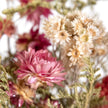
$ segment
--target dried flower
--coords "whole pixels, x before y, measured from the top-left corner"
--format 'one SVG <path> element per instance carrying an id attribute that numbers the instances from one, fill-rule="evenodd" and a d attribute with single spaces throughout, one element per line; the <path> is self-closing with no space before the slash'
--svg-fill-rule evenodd
<path id="1" fill-rule="evenodd" d="M 33 103 L 32 99 L 35 95 L 35 91 L 29 87 L 30 86 L 25 85 L 23 81 L 18 81 L 18 84 L 14 84 L 13 82 L 9 81 L 9 90 L 8 95 L 10 96 L 10 100 L 12 104 L 14 104 L 16 107 L 20 107 L 24 104 L 24 100 L 26 103 L 26 107 L 29 108 L 29 104 L 32 104 Z"/>
<path id="2" fill-rule="evenodd" d="M 102 83 L 96 83 L 95 87 L 98 88 L 100 87 L 101 89 L 100 93 L 100 97 L 104 97 L 105 95 L 107 101 L 108 99 L 108 76 L 107 76 L 102 79 Z"/>
<path id="3" fill-rule="evenodd" d="M 10 20 L 4 19 L 3 18 L 1 22 L 0 20 L 0 37 L 4 34 L 5 34 L 9 37 L 16 32 L 16 29 L 12 21 Z"/>
<path id="4" fill-rule="evenodd" d="M 60 53 L 61 57 L 60 57 L 67 72 L 69 73 L 67 77 L 72 84 L 72 78 L 75 82 L 74 75 L 76 79 L 79 72 L 79 68 L 80 70 L 84 65 L 83 61 L 81 60 L 85 57 L 95 57 L 98 55 L 100 56 L 105 54 L 107 48 L 102 43 L 102 41 L 105 36 L 105 31 L 103 26 L 101 22 L 97 23 L 97 20 L 84 14 L 79 11 L 74 11 L 76 12 L 69 13 L 65 16 L 57 16 L 49 19 L 45 21 L 44 28 L 46 36 L 52 43 L 58 47 L 60 46 Z M 101 41 L 101 45 L 99 42 L 96 41 Z M 76 72 L 77 69 L 77 74 Z"/>
<path id="5" fill-rule="evenodd" d="M 66 64 L 68 65 L 69 63 L 69 66 L 75 65 L 79 63 L 80 65 L 80 59 L 84 57 L 94 56 L 93 50 L 94 52 L 95 50 L 95 54 L 101 55 L 106 53 L 102 53 L 102 48 L 100 49 L 97 48 L 100 47 L 99 43 L 96 43 L 97 39 L 98 39 L 105 36 L 105 32 L 103 28 L 104 28 L 100 21 L 100 24 L 102 25 L 97 24 L 97 23 L 94 19 L 87 16 L 78 11 L 76 11 L 72 13 L 68 13 L 65 17 L 63 16 L 57 16 L 53 18 L 51 18 L 47 21 L 45 21 L 44 28 L 47 38 L 51 40 L 54 44 L 58 45 L 58 43 L 60 43 L 60 47 L 62 47 L 60 52 L 63 52 L 63 54 L 60 54 L 64 57 L 60 57 L 66 60 L 65 58 L 67 58 L 67 62 L 68 61 L 70 62 Z M 78 55 L 72 55 L 77 51 L 77 52 Z M 104 49 L 103 52 L 106 52 L 104 51 L 105 46 L 103 49 Z M 75 50 L 76 48 L 77 50 Z M 71 59 L 71 63 L 70 61 Z M 67 56 L 69 57 L 66 57 Z"/>
<path id="6" fill-rule="evenodd" d="M 63 78 L 66 73 L 60 73 L 63 71 L 63 67 L 62 67 L 61 63 L 54 58 L 52 57 L 51 53 L 50 53 L 46 50 L 40 50 L 36 52 L 33 49 L 29 48 L 28 51 L 21 52 L 23 53 L 21 54 L 17 54 L 17 58 L 18 60 L 17 65 L 19 62 L 19 69 L 15 72 L 18 76 L 18 79 L 23 80 L 21 79 L 26 79 L 29 85 L 31 85 L 31 87 L 37 89 L 38 86 L 43 86 L 41 85 L 46 84 L 50 86 L 53 86 L 54 82 L 55 83 L 59 85 L 61 85 L 60 83 L 65 79 Z"/>
<path id="7" fill-rule="evenodd" d="M 55 39 L 56 43 L 65 44 L 65 42 L 69 42 L 70 38 L 69 37 L 70 35 L 66 32 L 68 31 L 62 30 L 58 32 L 55 36 L 56 40 Z"/>
<path id="8" fill-rule="evenodd" d="M 43 7 L 38 7 L 34 10 L 30 10 L 30 8 L 27 12 L 28 16 L 27 15 L 27 20 L 31 21 L 35 24 L 33 25 L 39 25 L 40 23 L 40 16 L 42 15 L 47 18 L 48 18 L 49 14 L 52 14 L 50 10 L 50 9 Z"/>
<path id="9" fill-rule="evenodd" d="M 58 44 L 59 43 L 63 45 L 68 42 L 69 42 L 70 38 L 71 35 L 68 33 L 69 32 L 65 30 L 65 25 L 66 21 L 65 20 L 67 19 L 63 18 L 63 16 L 57 16 L 59 17 L 50 18 L 49 21 L 47 19 L 44 24 L 44 28 L 46 35 L 47 38 L 51 40 L 54 44 Z"/>
<path id="10" fill-rule="evenodd" d="M 68 51 L 67 56 L 71 57 L 69 58 L 71 62 L 69 65 L 70 66 L 78 64 L 79 60 L 80 58 L 81 60 L 81 55 L 82 57 L 81 53 L 78 48 L 74 47 L 72 48 L 74 49 L 69 49 L 69 53 Z"/>
<path id="11" fill-rule="evenodd" d="M 42 49 L 46 49 L 50 44 L 48 40 L 44 37 L 44 34 L 39 34 L 39 29 L 38 29 L 34 31 L 33 30 L 32 28 L 30 32 L 31 33 L 24 33 L 23 35 L 19 35 L 19 38 L 16 43 L 17 43 L 16 46 L 18 51 L 22 51 L 28 48 L 29 47 L 34 48 L 36 51 Z"/>
<path id="12" fill-rule="evenodd" d="M 4 19 L 4 23 L 3 21 L 4 25 L 4 32 L 3 30 L 4 34 L 5 34 L 10 37 L 13 33 L 14 35 L 16 31 L 16 29 L 13 22 L 10 20 Z"/>

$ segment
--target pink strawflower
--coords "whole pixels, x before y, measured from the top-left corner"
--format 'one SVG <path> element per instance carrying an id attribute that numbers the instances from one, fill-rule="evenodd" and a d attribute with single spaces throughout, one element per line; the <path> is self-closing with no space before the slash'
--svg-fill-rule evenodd
<path id="1" fill-rule="evenodd" d="M 4 34 L 5 34 L 9 37 L 11 37 L 14 33 L 15 35 L 16 29 L 13 22 L 10 20 L 4 19 L 3 18 L 1 22 L 0 20 L 0 37 Z"/>
<path id="2" fill-rule="evenodd" d="M 56 60 L 56 58 L 52 57 L 51 53 L 46 50 L 40 50 L 36 52 L 35 51 L 34 49 L 30 48 L 29 47 L 28 51 L 25 51 L 21 53 L 17 54 L 17 59 L 18 59 L 17 63 L 19 67 L 19 69 L 15 72 L 18 76 L 18 79 L 23 80 L 21 79 L 26 79 L 28 84 L 33 88 L 37 89 L 39 85 L 40 86 L 43 86 L 43 84 L 50 85 L 48 86 L 53 86 L 54 83 L 60 85 L 63 80 L 65 80 L 64 77 L 64 75 L 67 73 L 62 73 L 62 72 L 64 69 L 59 61 Z"/>
<path id="3" fill-rule="evenodd" d="M 14 84 L 13 82 L 9 81 L 9 91 L 7 93 L 10 98 L 11 103 L 17 107 L 15 108 L 21 107 L 23 107 L 21 106 L 25 103 L 24 102 L 26 103 L 26 107 L 29 108 L 29 105 L 33 103 L 32 99 L 30 98 L 33 98 L 35 95 L 35 91 L 29 88 L 31 87 L 28 86 L 21 83 L 23 82 L 21 82 L 18 84 Z"/>
<path id="4" fill-rule="evenodd" d="M 36 51 L 41 49 L 45 49 L 49 46 L 51 45 L 48 39 L 46 39 L 44 34 L 39 34 L 39 29 L 35 30 L 35 31 L 32 29 L 31 28 L 30 34 L 32 38 L 32 40 L 29 44 L 28 47 L 31 47 L 35 49 Z"/>
<path id="5" fill-rule="evenodd" d="M 9 37 L 11 37 L 13 33 L 14 35 L 16 31 L 16 29 L 13 22 L 10 20 L 4 19 L 4 23 L 3 21 L 4 25 L 4 31 L 3 29 L 4 34 L 5 34 Z"/>
<path id="6" fill-rule="evenodd" d="M 28 20 L 33 22 L 35 26 L 36 25 L 39 25 L 40 23 L 40 16 L 42 15 L 47 18 L 48 18 L 49 14 L 52 14 L 50 10 L 50 9 L 44 7 L 40 7 L 38 6 L 35 10 L 29 9 L 27 13 L 28 14 L 27 19 Z"/>
<path id="7" fill-rule="evenodd" d="M 32 2 L 32 0 L 21 0 L 19 1 L 23 4 L 26 4 L 30 2 Z"/>
<path id="8" fill-rule="evenodd" d="M 28 47 L 34 48 L 36 51 L 42 49 L 47 49 L 48 46 L 51 45 L 49 41 L 45 38 L 44 34 L 39 34 L 39 29 L 38 29 L 34 31 L 33 30 L 32 28 L 30 32 L 31 33 L 26 34 L 28 33 L 24 33 L 23 35 L 19 35 L 19 38 L 16 43 L 17 51 L 22 51 L 28 49 Z"/>

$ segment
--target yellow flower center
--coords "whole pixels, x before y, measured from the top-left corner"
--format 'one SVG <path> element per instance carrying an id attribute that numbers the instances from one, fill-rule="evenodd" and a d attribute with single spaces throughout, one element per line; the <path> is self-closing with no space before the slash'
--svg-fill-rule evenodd
<path id="1" fill-rule="evenodd" d="M 67 40 L 65 39 L 69 36 L 68 35 L 65 31 L 61 31 L 58 36 L 60 38 L 58 39 Z"/>
<path id="2" fill-rule="evenodd" d="M 89 39 L 87 34 L 86 34 L 82 36 L 81 39 L 82 42 L 87 42 Z"/>
<path id="3" fill-rule="evenodd" d="M 80 53 L 78 49 L 74 49 L 73 51 L 72 49 L 72 56 L 76 58 L 78 58 L 80 54 Z"/>

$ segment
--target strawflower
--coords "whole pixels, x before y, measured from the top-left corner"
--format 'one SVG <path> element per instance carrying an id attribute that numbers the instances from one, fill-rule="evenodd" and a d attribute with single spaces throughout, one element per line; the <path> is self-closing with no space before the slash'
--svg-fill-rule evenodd
<path id="1" fill-rule="evenodd" d="M 22 106 L 24 103 L 25 102 L 27 108 L 29 108 L 29 105 L 33 103 L 33 100 L 32 99 L 35 95 L 35 91 L 28 86 L 26 85 L 21 81 L 18 82 L 18 84 L 14 84 L 13 82 L 9 81 L 9 91 L 6 93 L 9 95 L 11 103 L 17 107 L 15 108 L 21 107 L 22 107 Z"/>
<path id="2" fill-rule="evenodd" d="M 35 32 L 32 28 L 30 32 L 31 33 L 25 33 L 21 35 L 19 35 L 19 37 L 16 43 L 17 51 L 21 51 L 25 50 L 29 47 L 34 48 L 36 51 L 42 49 L 47 49 L 48 46 L 51 45 L 49 41 L 45 38 L 44 34 L 39 34 L 39 29 L 35 30 Z"/>
<path id="3" fill-rule="evenodd" d="M 3 29 L 4 34 L 5 34 L 9 37 L 11 37 L 13 33 L 14 35 L 16 31 L 16 29 L 13 22 L 10 20 L 4 19 L 3 25 L 4 23 L 4 29 L 3 27 L 4 31 Z"/>
<path id="4" fill-rule="evenodd" d="M 104 95 L 107 101 L 108 99 L 108 76 L 107 76 L 102 79 L 102 83 L 96 83 L 95 87 L 98 88 L 100 87 L 101 89 L 100 93 L 100 97 L 104 97 Z"/>
<path id="5" fill-rule="evenodd" d="M 83 62 L 80 60 L 84 57 L 88 57 L 105 54 L 106 52 L 106 47 L 102 43 L 100 44 L 96 41 L 98 40 L 102 41 L 103 38 L 104 36 L 105 38 L 105 31 L 103 26 L 100 20 L 98 24 L 97 21 L 95 18 L 88 17 L 88 16 L 84 14 L 79 11 L 74 11 L 76 12 L 68 13 L 66 14 L 68 15 L 62 16 L 64 15 L 60 16 L 52 17 L 47 20 L 45 20 L 44 27 L 45 32 L 46 36 L 54 45 L 58 46 L 62 47 L 61 48 L 60 52 L 63 52 L 63 54 L 61 53 L 63 60 L 64 61 L 69 61 L 68 63 L 64 62 L 64 65 L 65 63 L 69 66 L 73 66 L 78 64 L 82 64 L 79 62 Z M 77 48 L 77 50 L 73 49 L 76 48 Z M 96 51 L 95 52 L 95 53 L 92 52 Z"/>
<path id="6" fill-rule="evenodd" d="M 17 57 L 18 61 L 15 63 L 19 66 L 18 71 L 17 69 L 15 73 L 19 76 L 18 77 L 19 80 L 26 79 L 27 83 L 33 88 L 37 89 L 40 86 L 46 85 L 51 86 L 55 85 L 54 84 L 54 83 L 60 85 L 63 80 L 65 80 L 64 77 L 64 75 L 67 73 L 62 73 L 62 72 L 64 69 L 59 61 L 56 60 L 56 58 L 52 57 L 51 53 L 46 50 L 40 50 L 36 52 L 35 51 L 34 49 L 30 48 L 29 47 L 28 51 L 25 51 L 21 53 L 18 53 L 16 57 Z"/>
<path id="7" fill-rule="evenodd" d="M 32 21 L 34 24 L 35 25 L 39 25 L 40 23 L 40 16 L 42 15 L 47 18 L 48 18 L 49 15 L 53 13 L 50 11 L 50 9 L 43 7 L 38 6 L 35 10 L 33 10 L 29 9 L 26 14 L 27 14 L 27 19 L 28 21 Z"/>
<path id="8" fill-rule="evenodd" d="M 5 34 L 9 37 L 11 37 L 16 31 L 16 29 L 13 22 L 10 20 L 6 19 L 2 19 L 2 21 L 0 21 L 0 37 L 4 34 Z"/>

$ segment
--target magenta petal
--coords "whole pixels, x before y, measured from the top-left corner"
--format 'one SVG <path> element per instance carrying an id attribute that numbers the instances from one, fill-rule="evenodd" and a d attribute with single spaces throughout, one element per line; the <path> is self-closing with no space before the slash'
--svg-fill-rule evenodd
<path id="1" fill-rule="evenodd" d="M 40 16 L 43 15 L 47 18 L 49 14 L 52 14 L 50 10 L 50 9 L 42 7 L 38 7 L 33 11 L 30 10 L 26 13 L 28 14 L 27 19 L 28 20 L 34 22 L 34 25 L 39 25 L 40 23 Z"/>
<path id="2" fill-rule="evenodd" d="M 23 105 L 24 101 L 21 97 L 18 101 L 18 107 L 21 107 Z"/>
<path id="3" fill-rule="evenodd" d="M 19 74 L 18 77 L 18 79 L 23 79 L 28 75 L 24 73 L 23 74 Z"/>
<path id="4" fill-rule="evenodd" d="M 37 78 L 35 77 L 30 76 L 28 79 L 28 83 L 33 83 L 37 81 Z"/>

